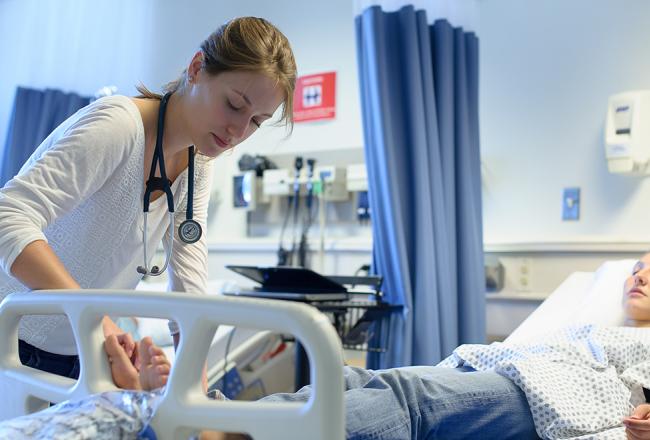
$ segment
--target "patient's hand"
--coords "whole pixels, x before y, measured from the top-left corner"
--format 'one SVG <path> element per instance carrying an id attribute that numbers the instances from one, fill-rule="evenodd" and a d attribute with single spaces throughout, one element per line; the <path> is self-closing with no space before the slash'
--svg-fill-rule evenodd
<path id="1" fill-rule="evenodd" d="M 165 355 L 162 349 L 154 345 L 150 337 L 143 338 L 138 347 L 140 363 L 141 362 L 139 374 L 115 335 L 109 335 L 105 341 L 105 349 L 109 357 L 113 379 L 117 386 L 124 389 L 137 390 L 152 390 L 166 385 L 170 370 L 170 364 Z"/>
<path id="2" fill-rule="evenodd" d="M 641 404 L 634 409 L 632 415 L 623 419 L 623 423 L 626 427 L 627 438 L 633 440 L 643 440 L 647 439 L 650 440 L 650 404 Z"/>

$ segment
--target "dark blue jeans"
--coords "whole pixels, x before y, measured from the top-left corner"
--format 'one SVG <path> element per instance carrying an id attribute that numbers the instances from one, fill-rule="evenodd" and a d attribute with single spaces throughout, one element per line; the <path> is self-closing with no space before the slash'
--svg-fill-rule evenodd
<path id="1" fill-rule="evenodd" d="M 37 348 L 19 339 L 19 356 L 22 364 L 29 367 L 69 378 L 78 379 L 80 370 L 79 363 L 79 359 L 77 355 L 61 355 L 48 352 Z"/>

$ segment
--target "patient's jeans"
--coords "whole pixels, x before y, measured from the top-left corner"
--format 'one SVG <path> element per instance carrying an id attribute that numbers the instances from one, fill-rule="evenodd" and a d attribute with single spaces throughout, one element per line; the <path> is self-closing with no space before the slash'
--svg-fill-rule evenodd
<path id="1" fill-rule="evenodd" d="M 508 379 L 493 372 L 478 372 L 467 368 L 413 367 L 374 371 L 350 367 L 345 367 L 346 438 L 352 440 L 455 439 L 537 439 L 532 418 L 524 393 Z M 308 386 L 293 394 L 278 394 L 267 397 L 262 401 L 307 401 L 311 390 Z"/>

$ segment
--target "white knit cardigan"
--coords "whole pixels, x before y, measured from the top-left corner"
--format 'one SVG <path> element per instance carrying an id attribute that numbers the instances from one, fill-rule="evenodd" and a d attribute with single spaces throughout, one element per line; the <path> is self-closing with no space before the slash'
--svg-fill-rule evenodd
<path id="1" fill-rule="evenodd" d="M 29 290 L 11 275 L 10 269 L 16 258 L 28 244 L 36 240 L 46 240 L 76 281 L 84 288 L 134 289 L 142 277 L 135 268 L 143 263 L 143 212 L 144 176 L 149 174 L 150 164 L 143 164 L 145 144 L 143 123 L 138 109 L 130 97 L 112 96 L 95 101 L 66 120 L 41 144 L 15 177 L 0 190 L 0 299 L 11 293 Z M 179 241 L 176 228 L 168 285 L 169 290 L 204 293 L 207 285 L 207 248 L 205 238 L 206 219 L 212 176 L 211 161 L 197 155 L 195 173 L 194 218 L 205 228 L 200 242 L 189 245 Z M 19 334 L 20 338 L 41 349 L 60 354 L 76 354 L 76 346 L 67 318 L 59 315 L 22 318 Z M 152 202 L 148 219 L 148 256 L 153 256 L 161 240 L 168 247 L 166 232 L 168 225 L 167 204 L 164 196 Z M 173 183 L 176 226 L 185 219 L 187 187 L 187 169 Z"/>

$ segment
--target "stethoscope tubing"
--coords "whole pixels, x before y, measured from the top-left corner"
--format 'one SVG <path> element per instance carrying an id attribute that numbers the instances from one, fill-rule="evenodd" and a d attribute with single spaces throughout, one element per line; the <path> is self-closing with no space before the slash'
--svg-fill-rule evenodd
<path id="1" fill-rule="evenodd" d="M 171 183 L 166 175 L 162 145 L 164 126 L 164 120 L 168 101 L 172 92 L 164 95 L 161 100 L 158 115 L 157 137 L 152 160 L 149 178 L 146 183 L 145 192 L 143 198 L 144 225 L 143 230 L 144 265 L 137 267 L 137 272 L 148 276 L 158 276 L 165 272 L 170 262 L 173 250 L 174 236 L 174 203 Z M 155 266 L 150 269 L 148 265 L 147 250 L 147 222 L 149 210 L 151 193 L 157 190 L 164 191 L 167 200 L 169 219 L 168 233 L 169 237 L 169 246 L 166 252 L 166 257 L 162 270 Z M 188 185 L 186 219 L 179 227 L 179 236 L 183 242 L 190 244 L 199 240 L 202 234 L 201 225 L 193 219 L 194 166 L 194 146 L 189 146 L 188 151 Z M 158 165 L 160 172 L 160 177 L 155 176 L 156 166 Z"/>

